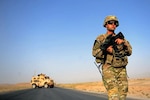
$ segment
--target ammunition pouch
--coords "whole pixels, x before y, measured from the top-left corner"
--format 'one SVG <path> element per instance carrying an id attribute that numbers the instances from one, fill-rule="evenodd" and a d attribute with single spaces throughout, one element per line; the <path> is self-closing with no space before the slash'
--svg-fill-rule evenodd
<path id="1" fill-rule="evenodd" d="M 103 65 L 104 61 L 104 58 L 100 58 L 96 57 L 95 59 L 96 63 L 102 63 Z"/>
<path id="2" fill-rule="evenodd" d="M 118 57 L 114 56 L 112 62 L 112 66 L 115 67 L 123 67 L 127 65 L 128 64 L 128 60 L 127 56 L 122 57 Z"/>

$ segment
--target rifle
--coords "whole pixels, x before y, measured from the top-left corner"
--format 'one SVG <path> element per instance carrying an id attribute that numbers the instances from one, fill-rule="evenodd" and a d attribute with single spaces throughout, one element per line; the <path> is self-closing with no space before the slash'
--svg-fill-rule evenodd
<path id="1" fill-rule="evenodd" d="M 112 34 L 107 37 L 104 42 L 103 44 L 102 42 L 102 45 L 100 47 L 101 50 L 105 52 L 108 47 L 112 45 L 116 54 L 116 55 L 120 55 L 116 53 L 118 53 L 119 52 L 117 46 L 116 42 L 114 41 L 119 38 L 122 39 L 124 39 L 124 35 L 120 32 L 115 36 L 112 35 Z"/>

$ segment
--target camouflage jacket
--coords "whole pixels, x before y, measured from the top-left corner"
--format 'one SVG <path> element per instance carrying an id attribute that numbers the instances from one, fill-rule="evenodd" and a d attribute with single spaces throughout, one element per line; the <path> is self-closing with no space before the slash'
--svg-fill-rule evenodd
<path id="1" fill-rule="evenodd" d="M 97 63 L 104 63 L 102 64 L 106 63 L 110 64 L 115 67 L 117 67 L 126 66 L 128 62 L 127 56 L 130 56 L 132 53 L 132 48 L 129 42 L 125 39 L 124 40 L 124 44 L 120 46 L 121 45 L 117 45 L 117 46 L 120 50 L 119 54 L 120 52 L 120 54 L 124 54 L 124 56 L 120 57 L 119 61 L 118 58 L 116 58 L 114 50 L 113 49 L 113 53 L 111 54 L 107 52 L 103 53 L 105 52 L 101 50 L 100 47 L 105 40 L 108 35 L 106 32 L 106 34 L 102 34 L 97 37 L 94 43 L 92 51 L 92 55 L 94 56 Z"/>

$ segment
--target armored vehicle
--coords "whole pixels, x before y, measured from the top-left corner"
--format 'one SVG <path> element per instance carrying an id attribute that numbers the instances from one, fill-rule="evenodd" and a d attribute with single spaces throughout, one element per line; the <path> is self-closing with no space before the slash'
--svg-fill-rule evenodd
<path id="1" fill-rule="evenodd" d="M 47 75 L 41 73 L 41 74 L 36 75 L 38 76 L 33 76 L 31 80 L 32 89 L 33 88 L 40 87 L 49 88 L 47 87 L 53 88 L 54 86 L 54 82 L 49 76 L 45 76 Z"/>

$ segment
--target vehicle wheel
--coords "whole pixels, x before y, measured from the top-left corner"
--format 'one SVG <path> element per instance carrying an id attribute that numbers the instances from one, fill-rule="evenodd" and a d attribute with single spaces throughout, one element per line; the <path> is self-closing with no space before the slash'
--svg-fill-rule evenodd
<path id="1" fill-rule="evenodd" d="M 50 88 L 53 88 L 54 86 L 55 85 L 51 85 Z"/>
<path id="2" fill-rule="evenodd" d="M 32 88 L 36 88 L 36 85 L 34 84 L 32 84 Z"/>
<path id="3" fill-rule="evenodd" d="M 47 88 L 48 88 L 48 84 L 44 84 L 44 87 Z"/>

